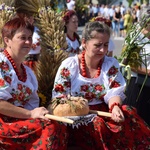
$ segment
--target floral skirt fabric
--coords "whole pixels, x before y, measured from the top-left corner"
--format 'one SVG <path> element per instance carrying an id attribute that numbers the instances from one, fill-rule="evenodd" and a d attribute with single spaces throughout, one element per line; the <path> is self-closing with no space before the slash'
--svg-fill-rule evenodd
<path id="1" fill-rule="evenodd" d="M 136 110 L 135 108 L 124 105 L 122 108 L 123 111 L 125 116 L 125 121 L 121 123 L 116 123 L 112 120 L 109 118 L 98 116 L 93 120 L 93 122 L 88 124 L 88 126 L 85 125 L 78 128 L 73 129 L 70 127 L 68 127 L 69 139 L 69 146 L 76 146 L 80 147 L 85 150 L 146 150 L 150 149 L 150 129 L 146 123 L 137 115 Z M 95 106 L 91 106 L 91 109 L 95 110 L 108 111 L 108 108 L 103 105 L 97 105 Z"/>
<path id="2" fill-rule="evenodd" d="M 146 120 L 145 121 L 150 127 L 150 96 L 149 91 L 150 93 L 150 87 L 144 86 L 143 89 L 142 86 L 137 83 L 136 84 L 137 78 L 135 77 L 131 77 L 129 85 L 127 86 L 126 93 L 127 96 L 124 102 L 124 104 L 129 105 L 130 105 L 136 108 L 137 110 L 138 115 L 144 119 L 142 120 Z M 142 91 L 141 90 L 141 89 L 142 87 Z M 139 94 L 140 92 L 140 96 Z"/>
<path id="3" fill-rule="evenodd" d="M 54 121 L 46 121 L 38 119 L 33 119 L 25 120 L 9 118 L 5 116 L 0 115 L 0 150 L 60 150 L 69 150 L 68 147 L 79 147 L 84 150 L 146 150 L 150 149 L 150 129 L 148 125 L 137 115 L 135 108 L 124 105 L 125 106 L 121 106 L 125 116 L 125 121 L 121 123 L 117 123 L 109 118 L 98 116 L 95 117 L 94 120 L 87 125 L 81 125 L 76 128 L 72 128 L 72 126 L 67 126 L 62 123 Z M 100 104 L 102 105 L 90 106 L 90 109 L 104 111 L 108 111 L 108 107 L 104 104 L 104 105 Z"/>
<path id="4" fill-rule="evenodd" d="M 11 118 L 4 116 L 0 115 L 0 150 L 62 150 L 66 149 L 66 126 L 55 121 L 56 122 L 50 121 L 46 121 L 38 119 L 23 120 Z"/>

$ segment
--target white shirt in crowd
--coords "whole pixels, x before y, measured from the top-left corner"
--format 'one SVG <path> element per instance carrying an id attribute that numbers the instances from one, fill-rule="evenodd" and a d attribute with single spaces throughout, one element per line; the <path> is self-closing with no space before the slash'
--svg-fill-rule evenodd
<path id="1" fill-rule="evenodd" d="M 71 1 L 66 4 L 69 11 L 70 10 L 74 10 L 75 5 L 75 1 L 73 0 L 69 0 Z"/>

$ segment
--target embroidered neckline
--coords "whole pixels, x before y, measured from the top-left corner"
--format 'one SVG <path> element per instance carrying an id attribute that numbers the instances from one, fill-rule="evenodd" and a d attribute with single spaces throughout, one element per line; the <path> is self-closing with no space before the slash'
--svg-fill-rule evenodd
<path id="1" fill-rule="evenodd" d="M 27 80 L 27 76 L 25 68 L 23 64 L 21 64 L 21 68 L 23 72 L 23 76 L 21 75 L 20 74 L 18 70 L 14 61 L 7 51 L 8 50 L 4 50 L 4 54 L 8 59 L 12 65 L 15 71 L 17 76 L 20 81 L 25 82 Z"/>

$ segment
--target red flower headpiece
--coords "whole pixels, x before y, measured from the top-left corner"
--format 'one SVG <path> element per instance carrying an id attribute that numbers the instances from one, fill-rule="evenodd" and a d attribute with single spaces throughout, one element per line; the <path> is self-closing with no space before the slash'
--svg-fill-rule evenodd
<path id="1" fill-rule="evenodd" d="M 111 27 L 111 20 L 107 19 L 103 17 L 95 17 L 90 21 L 97 21 L 102 22 L 106 24 L 110 27 Z"/>
<path id="2" fill-rule="evenodd" d="M 63 17 L 62 17 L 65 22 L 65 23 L 69 22 L 69 19 L 74 15 L 76 15 L 76 12 L 73 10 L 69 10 L 65 12 L 64 13 Z"/>

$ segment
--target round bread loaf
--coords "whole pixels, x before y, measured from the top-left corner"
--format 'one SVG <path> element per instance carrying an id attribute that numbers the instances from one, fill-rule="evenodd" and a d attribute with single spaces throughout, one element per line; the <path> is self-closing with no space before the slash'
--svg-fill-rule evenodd
<path id="1" fill-rule="evenodd" d="M 53 99 L 52 101 L 52 105 L 50 107 L 52 114 L 56 115 L 57 116 L 80 116 L 87 115 L 89 113 L 89 109 L 88 102 L 87 100 L 81 97 L 76 97 L 68 96 L 68 97 L 59 99 L 57 98 Z"/>

